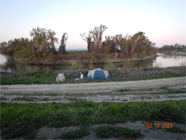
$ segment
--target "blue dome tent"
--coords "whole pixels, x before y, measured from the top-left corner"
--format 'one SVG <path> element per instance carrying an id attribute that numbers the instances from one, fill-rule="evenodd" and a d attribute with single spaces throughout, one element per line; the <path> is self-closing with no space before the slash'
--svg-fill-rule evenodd
<path id="1" fill-rule="evenodd" d="M 88 73 L 86 79 L 89 80 L 106 80 L 111 78 L 107 70 L 103 70 L 99 68 L 93 70 L 90 70 Z"/>

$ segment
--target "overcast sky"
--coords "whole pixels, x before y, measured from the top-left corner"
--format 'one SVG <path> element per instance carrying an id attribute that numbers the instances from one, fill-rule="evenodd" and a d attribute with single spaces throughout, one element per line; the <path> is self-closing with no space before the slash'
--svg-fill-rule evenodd
<path id="1" fill-rule="evenodd" d="M 108 29 L 104 32 L 104 36 L 109 35 L 123 34 L 124 36 L 127 34 L 132 35 L 138 31 L 142 31 L 146 33 L 146 36 L 159 47 L 168 44 L 173 44 L 177 43 L 182 44 L 186 44 L 186 0 L 0 0 L 0 42 L 10 40 L 16 38 L 25 37 L 30 38 L 29 32 L 34 28 L 40 27 L 42 28 L 51 29 L 57 33 L 57 36 L 60 40 L 63 33 L 67 31 L 68 35 L 67 48 L 86 48 L 86 44 L 80 37 L 80 33 L 88 32 L 88 31 L 101 24 L 107 25 Z"/>

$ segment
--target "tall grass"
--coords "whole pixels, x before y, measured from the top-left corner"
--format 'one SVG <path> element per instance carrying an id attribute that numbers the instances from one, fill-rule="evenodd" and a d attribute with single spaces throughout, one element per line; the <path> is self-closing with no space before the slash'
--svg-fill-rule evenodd
<path id="1" fill-rule="evenodd" d="M 96 103 L 83 101 L 81 102 L 77 102 L 64 104 L 55 104 L 57 103 L 48 104 L 1 104 L 1 110 L 0 114 L 1 118 L 1 130 L 2 137 L 7 139 L 16 138 L 21 136 L 26 135 L 34 130 L 43 126 L 56 127 L 61 127 L 73 125 L 81 125 L 111 123 L 120 123 L 128 121 L 135 121 L 139 120 L 150 121 L 159 121 L 157 120 L 175 122 L 184 124 L 185 122 L 186 108 L 185 110 L 186 101 L 175 101 L 153 102 L 146 102 L 124 103 Z"/>
<path id="2" fill-rule="evenodd" d="M 129 128 L 115 127 L 111 126 L 107 125 L 108 126 L 101 126 L 96 129 L 96 135 L 101 138 L 115 137 L 116 138 L 138 138 L 142 136 L 142 134 L 137 131 L 128 129 Z"/>
<path id="3" fill-rule="evenodd" d="M 67 54 L 83 54 L 88 53 L 87 50 L 71 50 L 67 51 Z"/>

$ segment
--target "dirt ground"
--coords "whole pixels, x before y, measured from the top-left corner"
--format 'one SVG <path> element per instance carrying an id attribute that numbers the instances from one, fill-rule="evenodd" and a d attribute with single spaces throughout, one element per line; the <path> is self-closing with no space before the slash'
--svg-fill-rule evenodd
<path id="1" fill-rule="evenodd" d="M 185 134 L 183 133 L 175 133 L 167 132 L 166 129 L 172 129 L 170 128 L 163 129 L 161 128 L 147 128 L 146 126 L 147 122 L 145 121 L 137 121 L 133 122 L 130 122 L 114 124 L 109 124 L 115 127 L 120 127 L 127 128 L 138 131 L 143 135 L 140 139 L 139 137 L 138 140 L 148 140 L 153 139 L 158 140 L 162 139 L 166 140 L 170 140 L 175 139 L 180 140 L 185 139 Z M 80 127 L 78 126 L 69 126 L 71 127 L 55 128 L 43 127 L 38 130 L 37 133 L 37 138 L 40 138 L 53 139 L 64 133 L 75 130 L 80 129 Z M 99 127 L 99 126 L 103 126 L 108 125 L 108 124 L 99 124 L 95 125 L 91 125 L 85 126 L 86 128 L 90 133 L 89 135 L 84 137 L 83 139 L 86 140 L 100 139 L 100 138 L 96 136 L 95 129 Z M 175 126 L 183 130 L 184 130 L 185 126 L 180 124 L 174 123 L 173 122 L 173 126 Z M 153 123 L 159 123 L 160 125 L 164 123 L 170 123 L 168 122 L 157 121 Z M 106 140 L 117 140 L 117 138 L 116 138 L 111 137 Z"/>
<path id="2" fill-rule="evenodd" d="M 86 83 L 74 84 L 63 84 L 41 85 L 1 85 L 1 95 L 0 93 L 1 102 L 8 103 L 48 103 L 55 102 L 66 103 L 71 102 L 77 100 L 84 100 L 96 102 L 123 102 L 146 101 L 154 101 L 177 100 L 186 100 L 186 77 L 178 77 L 176 78 L 169 78 L 149 80 L 119 82 L 115 82 Z"/>
<path id="3" fill-rule="evenodd" d="M 0 96 L 1 100 L 1 103 L 49 103 L 53 102 L 66 103 L 78 100 L 84 100 L 96 102 L 127 102 L 150 101 L 155 101 L 178 100 L 186 100 L 186 77 L 179 77 L 175 78 L 169 78 L 150 80 L 133 81 L 121 82 L 106 82 L 94 83 L 68 84 L 44 85 L 1 85 L 1 92 Z M 178 133 L 166 132 L 165 129 L 151 129 L 146 127 L 146 121 L 136 121 L 134 122 L 129 122 L 117 124 L 111 124 L 114 126 L 125 127 L 136 130 L 143 134 L 143 137 L 138 139 L 180 139 L 185 139 L 186 133 Z M 38 130 L 35 130 L 36 136 L 37 138 L 46 139 L 53 139 L 63 133 L 73 130 L 77 129 L 81 126 L 68 126 L 70 127 L 57 128 L 43 127 Z M 84 127 L 89 130 L 90 134 L 82 139 L 99 139 L 95 133 L 95 129 L 101 125 L 89 125 Z M 174 126 L 175 126 L 183 130 L 186 130 L 185 124 L 179 124 L 172 122 Z M 157 121 L 156 122 L 161 124 L 167 122 Z M 115 140 L 117 138 L 107 138 Z M 108 125 L 106 124 L 100 124 L 103 125 Z"/>

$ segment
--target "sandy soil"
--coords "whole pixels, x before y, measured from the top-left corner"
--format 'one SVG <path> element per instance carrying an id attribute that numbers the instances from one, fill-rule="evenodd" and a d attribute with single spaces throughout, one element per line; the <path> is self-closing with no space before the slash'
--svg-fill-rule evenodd
<path id="1" fill-rule="evenodd" d="M 99 127 L 99 126 L 110 125 L 114 126 L 115 127 L 120 127 L 127 128 L 138 131 L 143 135 L 140 139 L 139 137 L 138 140 L 145 140 L 143 139 L 150 140 L 150 139 L 157 140 L 163 139 L 166 140 L 175 139 L 184 140 L 185 138 L 185 134 L 183 133 L 176 133 L 166 132 L 166 129 L 172 129 L 170 128 L 163 129 L 159 128 L 153 128 L 151 129 L 146 127 L 146 121 L 137 121 L 133 122 L 130 122 L 114 124 L 101 124 L 84 126 L 90 133 L 89 135 L 83 138 L 83 139 L 90 140 L 96 139 L 100 139 L 100 138 L 96 136 L 95 129 Z M 38 130 L 37 133 L 37 138 L 41 138 L 52 139 L 64 133 L 75 130 L 80 129 L 80 127 L 78 126 L 69 126 L 71 127 L 55 128 L 43 127 Z M 184 124 L 181 124 L 173 123 L 173 126 L 175 126 L 183 130 L 185 129 L 185 128 Z M 163 123 L 171 123 L 169 122 L 157 121 L 153 123 L 159 123 L 161 128 Z M 106 140 L 117 140 L 117 138 L 116 138 L 111 137 Z"/>
<path id="2" fill-rule="evenodd" d="M 186 90 L 186 77 L 178 77 L 176 78 L 169 78 L 150 80 L 133 81 L 121 82 L 109 82 L 91 83 L 69 84 L 64 84 L 42 85 L 1 85 L 1 102 L 22 103 L 41 103 L 60 102 L 64 103 L 71 102 L 75 100 L 84 100 L 96 102 L 120 102 L 143 101 L 153 101 L 176 100 L 186 100 L 186 92 L 182 92 Z"/>

